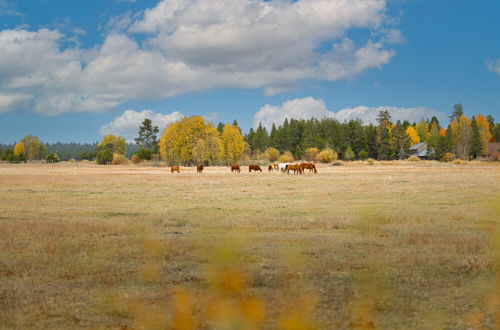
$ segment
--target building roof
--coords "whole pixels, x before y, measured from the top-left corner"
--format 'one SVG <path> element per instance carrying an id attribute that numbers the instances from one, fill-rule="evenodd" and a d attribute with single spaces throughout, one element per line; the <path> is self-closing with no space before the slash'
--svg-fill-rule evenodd
<path id="1" fill-rule="evenodd" d="M 427 149 L 427 145 L 424 141 L 424 143 L 419 143 L 414 145 L 410 147 L 410 150 L 418 150 Z"/>

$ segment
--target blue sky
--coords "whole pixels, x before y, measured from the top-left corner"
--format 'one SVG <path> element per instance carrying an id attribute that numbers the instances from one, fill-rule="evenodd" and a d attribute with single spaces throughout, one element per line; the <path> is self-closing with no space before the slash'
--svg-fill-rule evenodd
<path id="1" fill-rule="evenodd" d="M 11 143 L 31 133 L 48 142 L 65 141 L 90 142 L 99 140 L 104 133 L 117 133 L 132 139 L 138 122 L 147 115 L 162 127 L 183 115 L 204 115 L 209 120 L 231 122 L 236 118 L 245 131 L 260 121 L 267 125 L 273 122 L 279 123 L 286 117 L 302 118 L 332 116 L 342 120 L 358 116 L 369 123 L 380 107 L 389 107 L 394 117 L 414 120 L 431 114 L 446 119 L 454 103 L 462 102 L 467 114 L 492 114 L 500 122 L 500 2 L 495 0 L 471 1 L 354 0 L 347 2 L 332 0 L 302 0 L 294 2 L 247 0 L 143 0 L 129 1 L 107 0 L 0 0 L 0 143 Z"/>

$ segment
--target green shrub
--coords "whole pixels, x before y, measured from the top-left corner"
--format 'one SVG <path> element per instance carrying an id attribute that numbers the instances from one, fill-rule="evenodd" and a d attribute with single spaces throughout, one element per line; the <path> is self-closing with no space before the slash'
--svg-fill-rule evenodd
<path id="1" fill-rule="evenodd" d="M 350 161 L 354 159 L 355 157 L 355 155 L 351 147 L 349 146 L 348 146 L 343 155 L 343 159 L 346 161 Z"/>
<path id="2" fill-rule="evenodd" d="M 369 158 L 367 159 L 368 165 L 375 165 L 375 160 L 371 158 Z"/>
<path id="3" fill-rule="evenodd" d="M 359 151 L 358 155 L 358 159 L 362 160 L 366 160 L 368 157 L 368 153 L 363 149 L 360 151 Z"/>
<path id="4" fill-rule="evenodd" d="M 136 152 L 136 154 L 139 160 L 146 160 L 148 161 L 152 159 L 153 157 L 153 152 L 151 149 L 141 148 Z"/>
<path id="5" fill-rule="evenodd" d="M 107 148 L 105 148 L 97 153 L 96 161 L 98 164 L 105 165 L 111 163 L 113 160 L 113 154 L 111 150 Z"/>
<path id="6" fill-rule="evenodd" d="M 54 152 L 50 154 L 46 157 L 47 162 L 51 163 L 55 163 L 60 161 L 60 159 L 58 155 L 56 155 L 58 154 Z"/>

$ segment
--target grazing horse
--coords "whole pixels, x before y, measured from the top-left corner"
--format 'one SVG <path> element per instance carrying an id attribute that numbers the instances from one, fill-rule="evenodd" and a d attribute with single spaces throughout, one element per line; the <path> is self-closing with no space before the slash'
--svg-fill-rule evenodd
<path id="1" fill-rule="evenodd" d="M 260 166 L 258 165 L 249 165 L 249 172 L 253 171 L 252 170 L 256 172 L 258 171 L 262 172 L 262 170 Z"/>
<path id="2" fill-rule="evenodd" d="M 289 164 L 290 163 L 279 163 L 279 168 L 278 166 L 279 170 L 283 173 L 286 172 L 286 169 Z"/>
<path id="3" fill-rule="evenodd" d="M 240 173 L 240 165 L 238 164 L 232 164 L 231 167 L 231 172 L 236 172 Z"/>
<path id="4" fill-rule="evenodd" d="M 178 172 L 176 173 L 180 173 L 180 166 L 172 166 L 171 169 L 171 173 Z"/>
<path id="5" fill-rule="evenodd" d="M 315 164 L 311 163 L 301 163 L 300 165 L 302 172 L 306 173 L 305 172 L 305 169 L 309 169 L 309 173 L 314 172 L 316 174 L 317 172 Z"/>
<path id="6" fill-rule="evenodd" d="M 289 176 L 290 171 L 291 169 L 294 173 L 295 174 L 302 174 L 302 170 L 300 165 L 298 164 L 288 164 L 286 167 L 286 171 Z"/>
<path id="7" fill-rule="evenodd" d="M 269 165 L 268 167 L 268 171 L 271 172 L 273 171 L 273 165 Z"/>
<path id="8" fill-rule="evenodd" d="M 196 170 L 197 168 L 197 173 L 202 173 L 204 169 L 204 166 L 202 165 L 197 165 Z"/>
<path id="9" fill-rule="evenodd" d="M 278 164 L 277 163 L 273 163 L 272 166 L 274 170 L 278 170 Z"/>

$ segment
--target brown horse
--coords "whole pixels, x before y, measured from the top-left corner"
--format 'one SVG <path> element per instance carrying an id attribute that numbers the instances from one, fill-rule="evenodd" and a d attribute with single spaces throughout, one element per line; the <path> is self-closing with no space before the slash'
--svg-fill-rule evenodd
<path id="1" fill-rule="evenodd" d="M 316 175 L 317 171 L 315 164 L 311 163 L 301 163 L 300 166 L 303 172 L 305 173 L 305 169 L 309 169 L 309 173 L 314 172 Z"/>
<path id="2" fill-rule="evenodd" d="M 256 165 L 249 165 L 249 172 L 253 171 L 252 170 L 256 172 L 258 171 L 262 172 L 262 170 L 260 166 Z"/>
<path id="3" fill-rule="evenodd" d="M 268 171 L 271 172 L 273 171 L 273 165 L 269 165 L 268 167 Z"/>
<path id="4" fill-rule="evenodd" d="M 231 167 L 231 172 L 236 172 L 240 173 L 240 165 L 238 164 L 232 164 Z"/>
<path id="5" fill-rule="evenodd" d="M 180 166 L 172 166 L 171 169 L 171 173 L 178 172 L 176 173 L 180 173 Z"/>
<path id="6" fill-rule="evenodd" d="M 202 173 L 204 169 L 204 166 L 202 165 L 197 165 L 196 170 L 197 168 L 197 173 Z"/>
<path id="7" fill-rule="evenodd" d="M 286 171 L 289 176 L 290 171 L 291 169 L 294 173 L 295 174 L 302 174 L 302 170 L 300 165 L 298 164 L 290 164 L 286 165 Z"/>
<path id="8" fill-rule="evenodd" d="M 272 166 L 274 170 L 278 170 L 278 164 L 277 163 L 273 163 Z"/>

